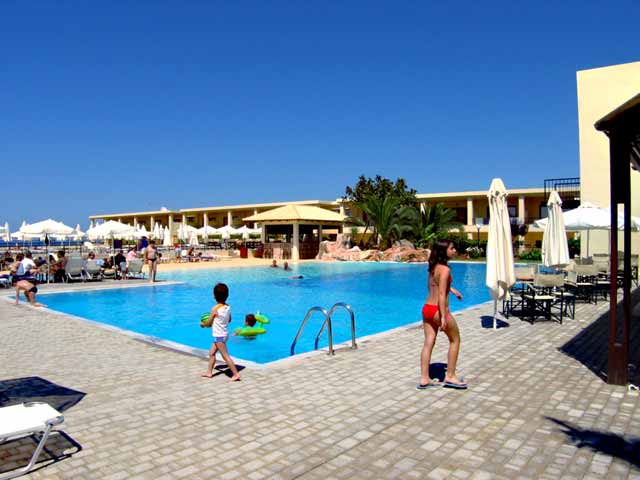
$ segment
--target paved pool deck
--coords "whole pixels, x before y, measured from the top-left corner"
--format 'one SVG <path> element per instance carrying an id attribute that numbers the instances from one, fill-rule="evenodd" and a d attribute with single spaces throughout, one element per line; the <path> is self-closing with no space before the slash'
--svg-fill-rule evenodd
<path id="1" fill-rule="evenodd" d="M 357 350 L 339 349 L 333 358 L 321 353 L 264 368 L 244 368 L 241 382 L 231 383 L 223 372 L 209 380 L 198 377 L 207 364 L 201 358 L 167 350 L 62 314 L 0 301 L 0 405 L 43 399 L 64 410 L 65 420 L 41 457 L 38 470 L 23 478 L 42 479 L 299 479 L 486 479 L 499 478 L 591 479 L 640 478 L 640 398 L 638 392 L 606 384 L 601 375 L 606 364 L 607 302 L 577 306 L 576 319 L 565 319 L 564 324 L 542 321 L 533 325 L 511 317 L 498 331 L 490 328 L 492 305 L 485 304 L 457 314 L 463 337 L 459 371 L 471 384 L 468 392 L 440 388 L 416 391 L 423 334 L 416 325 L 364 340 Z M 0 445 L 0 473 L 27 463 L 35 443 L 29 438 Z M 432 360 L 434 372 L 442 374 L 448 341 L 440 335 Z"/>

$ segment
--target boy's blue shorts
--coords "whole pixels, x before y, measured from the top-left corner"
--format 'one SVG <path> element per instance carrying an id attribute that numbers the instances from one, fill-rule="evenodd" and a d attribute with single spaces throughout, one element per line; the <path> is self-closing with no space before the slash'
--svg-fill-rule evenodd
<path id="1" fill-rule="evenodd" d="M 228 336 L 225 336 L 221 337 L 213 337 L 214 344 L 215 343 L 226 343 L 227 339 L 228 341 Z"/>

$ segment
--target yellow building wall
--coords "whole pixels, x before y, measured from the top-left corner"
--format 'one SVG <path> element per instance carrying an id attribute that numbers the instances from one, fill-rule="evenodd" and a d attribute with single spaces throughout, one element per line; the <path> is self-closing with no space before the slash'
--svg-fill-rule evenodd
<path id="1" fill-rule="evenodd" d="M 594 129 L 595 122 L 626 101 L 640 92 L 640 61 L 624 64 L 586 70 L 577 72 L 577 85 L 580 159 L 581 202 L 591 202 L 605 208 L 610 205 L 609 142 L 607 135 Z M 608 253 L 609 233 L 604 231 L 592 231 L 589 235 L 589 253 Z M 640 216 L 640 173 L 632 170 L 631 175 L 631 192 L 632 216 Z M 632 233 L 632 253 L 640 253 L 640 233 Z M 586 233 L 581 240 L 581 254 L 586 256 Z M 622 234 L 618 239 L 622 243 Z"/>

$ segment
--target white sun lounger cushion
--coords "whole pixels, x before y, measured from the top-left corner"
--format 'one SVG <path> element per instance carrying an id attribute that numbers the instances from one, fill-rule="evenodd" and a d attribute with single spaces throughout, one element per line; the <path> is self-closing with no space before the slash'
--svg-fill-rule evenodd
<path id="1" fill-rule="evenodd" d="M 36 402 L 31 402 L 0 408 L 0 442 L 16 439 L 38 433 L 42 433 L 40 440 L 27 466 L 18 470 L 11 471 L 0 474 L 0 480 L 6 480 L 23 475 L 32 469 L 49 436 L 52 427 L 61 424 L 64 420 L 63 415 L 46 403 Z"/>
<path id="2" fill-rule="evenodd" d="M 54 426 L 63 422 L 64 418 L 61 413 L 56 410 L 46 403 L 34 402 L 0 408 L 0 439 L 19 438 L 17 437 L 28 435 L 46 430 L 47 426 Z"/>

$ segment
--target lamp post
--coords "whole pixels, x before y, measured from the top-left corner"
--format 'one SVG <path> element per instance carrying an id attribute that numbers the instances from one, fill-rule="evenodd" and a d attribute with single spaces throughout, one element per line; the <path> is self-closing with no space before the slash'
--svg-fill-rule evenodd
<path id="1" fill-rule="evenodd" d="M 477 223 L 476 222 L 477 234 L 477 246 L 479 249 L 480 241 L 480 232 L 481 224 Z"/>

